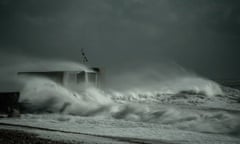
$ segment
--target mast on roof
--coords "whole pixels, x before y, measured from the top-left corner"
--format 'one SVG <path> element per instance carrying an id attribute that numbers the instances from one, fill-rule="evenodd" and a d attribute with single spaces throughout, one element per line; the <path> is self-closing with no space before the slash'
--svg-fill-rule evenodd
<path id="1" fill-rule="evenodd" d="M 86 57 L 83 47 L 81 50 L 81 54 L 82 58 L 81 56 L 81 62 L 84 63 L 88 62 L 88 60 L 87 55 Z"/>

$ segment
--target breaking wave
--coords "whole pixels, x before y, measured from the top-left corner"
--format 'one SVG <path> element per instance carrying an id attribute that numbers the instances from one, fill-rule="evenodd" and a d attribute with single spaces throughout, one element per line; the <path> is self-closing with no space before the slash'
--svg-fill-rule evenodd
<path id="1" fill-rule="evenodd" d="M 105 87 L 104 90 L 97 88 L 93 86 L 87 85 L 80 89 L 71 89 L 46 78 L 38 77 L 29 77 L 24 80 L 24 87 L 21 92 L 20 101 L 23 105 L 26 112 L 29 113 L 55 113 L 67 115 L 101 117 L 148 123 L 158 123 L 162 125 L 170 126 L 176 128 L 205 132 L 222 133 L 240 133 L 236 129 L 240 124 L 239 122 L 240 118 L 238 112 L 234 113 L 223 110 L 217 111 L 209 109 L 199 109 L 191 106 L 199 105 L 208 103 L 210 101 L 215 101 L 217 96 L 224 95 L 224 93 L 218 84 L 208 80 L 194 76 L 188 76 L 176 77 L 173 79 L 161 81 L 161 83 L 155 79 L 147 81 L 146 79 L 141 76 L 132 75 L 136 81 L 128 78 L 132 76 L 128 74 L 125 78 L 121 75 L 121 82 L 113 87 Z M 187 108 L 171 106 L 167 106 L 164 104 L 186 104 Z M 61 118 L 60 121 L 70 120 L 67 118 Z M 117 90 L 117 86 L 122 87 Z M 140 81 L 145 83 L 138 84 Z M 125 87 L 123 86 L 125 82 Z"/>
<path id="2" fill-rule="evenodd" d="M 218 95 L 224 95 L 219 85 L 211 81 L 195 77 L 181 77 L 168 80 L 161 83 L 151 79 L 148 80 L 144 79 L 144 84 L 136 85 L 132 85 L 128 83 L 134 82 L 132 78 L 128 80 L 125 78 L 134 77 L 136 83 L 143 83 L 142 75 L 141 77 L 139 74 L 137 78 L 136 75 L 128 76 L 120 78 L 125 81 L 127 88 L 121 90 L 110 87 L 103 90 L 92 85 L 77 85 L 65 86 L 47 78 L 41 77 L 26 76 L 22 81 L 24 82 L 24 86 L 21 92 L 20 101 L 24 106 L 27 111 L 40 113 L 41 112 L 64 113 L 83 116 L 94 115 L 104 111 L 108 111 L 118 104 L 126 104 L 126 106 L 119 111 L 133 111 L 130 105 L 134 103 L 166 103 L 193 104 L 200 104 Z M 117 84 L 122 84 L 122 81 Z"/>
<path id="3" fill-rule="evenodd" d="M 34 77 L 36 78 L 29 78 L 25 86 L 21 92 L 20 101 L 25 107 L 26 110 L 28 111 L 37 113 L 42 112 L 63 113 L 86 116 L 96 113 L 100 112 L 106 108 L 112 103 L 111 99 L 105 95 L 103 91 L 93 87 L 87 87 L 82 91 L 77 92 L 66 88 L 59 84 L 51 80 L 44 78 L 40 78 Z"/>

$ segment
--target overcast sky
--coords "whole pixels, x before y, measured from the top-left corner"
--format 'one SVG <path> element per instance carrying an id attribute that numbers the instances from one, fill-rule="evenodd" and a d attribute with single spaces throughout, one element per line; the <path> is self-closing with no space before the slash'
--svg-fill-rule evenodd
<path id="1" fill-rule="evenodd" d="M 159 63 L 176 63 L 201 75 L 211 78 L 240 78 L 240 0 L 0 0 L 0 40 L 1 64 L 8 64 L 9 60 L 13 61 L 16 59 L 16 55 L 20 56 L 57 59 L 80 61 L 81 48 L 84 48 L 89 59 L 89 64 L 96 66 L 100 66 L 110 70 L 118 70 L 122 68 L 126 68 L 145 65 L 156 65 Z"/>

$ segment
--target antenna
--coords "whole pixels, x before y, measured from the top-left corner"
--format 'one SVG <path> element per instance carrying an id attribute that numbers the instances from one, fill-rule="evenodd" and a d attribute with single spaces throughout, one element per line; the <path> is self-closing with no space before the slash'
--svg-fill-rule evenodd
<path id="1" fill-rule="evenodd" d="M 88 62 L 88 58 L 86 57 L 83 47 L 81 50 L 81 57 L 82 55 L 81 59 L 82 63 L 84 63 Z"/>

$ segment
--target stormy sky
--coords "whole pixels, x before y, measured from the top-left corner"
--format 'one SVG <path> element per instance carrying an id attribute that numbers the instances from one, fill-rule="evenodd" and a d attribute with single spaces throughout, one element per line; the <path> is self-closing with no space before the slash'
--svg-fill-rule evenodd
<path id="1" fill-rule="evenodd" d="M 7 65 L 9 62 L 18 61 L 16 56 L 35 57 L 43 59 L 56 59 L 76 61 L 81 61 L 81 48 L 84 48 L 89 60 L 89 65 L 99 66 L 111 70 L 117 70 L 145 65 L 156 65 L 159 63 L 176 63 L 201 75 L 211 78 L 220 78 L 224 79 L 239 78 L 240 70 L 240 0 L 0 0 L 0 55 L 1 65 Z"/>

